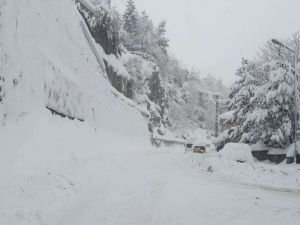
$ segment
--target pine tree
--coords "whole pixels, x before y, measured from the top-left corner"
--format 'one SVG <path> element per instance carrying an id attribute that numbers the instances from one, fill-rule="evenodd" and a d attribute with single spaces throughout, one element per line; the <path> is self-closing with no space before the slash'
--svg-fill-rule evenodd
<path id="1" fill-rule="evenodd" d="M 231 93 L 229 95 L 229 99 L 227 103 L 227 107 L 228 111 L 234 111 L 233 116 L 232 123 L 237 124 L 241 126 L 245 120 L 247 113 L 251 112 L 253 106 L 251 103 L 251 99 L 254 95 L 254 92 L 257 85 L 258 70 L 255 62 L 246 59 L 242 59 L 242 63 L 241 67 L 237 70 L 236 75 L 238 78 L 233 85 L 231 89 Z"/>
<path id="2" fill-rule="evenodd" d="M 165 37 L 166 33 L 166 21 L 164 20 L 161 22 L 160 22 L 156 30 L 157 34 L 157 42 L 158 46 L 162 49 L 161 50 L 166 53 L 167 51 L 168 46 L 169 48 L 169 40 Z"/>
<path id="3" fill-rule="evenodd" d="M 149 17 L 145 11 L 143 11 L 141 17 L 139 21 L 138 32 L 139 37 L 138 37 L 140 44 L 140 50 L 143 52 L 148 52 L 148 50 L 154 47 L 154 39 L 155 41 L 154 34 L 154 26 L 152 21 Z"/>
<path id="4" fill-rule="evenodd" d="M 134 50 L 134 47 L 136 43 L 136 39 L 138 32 L 137 33 L 138 23 L 138 15 L 134 1 L 135 0 L 128 0 L 127 3 L 126 9 L 123 16 L 124 28 L 128 35 L 128 39 L 126 44 L 125 44 L 128 49 L 130 50 Z"/>
<path id="5" fill-rule="evenodd" d="M 270 146 L 274 147 L 283 148 L 290 144 L 293 139 L 293 130 L 295 110 L 294 103 L 294 75 L 290 66 L 281 62 L 275 61 L 276 62 L 271 62 L 267 65 L 269 71 L 268 77 L 269 77 L 268 81 L 257 89 L 251 104 L 255 105 L 255 109 L 250 113 L 247 116 L 244 126 L 251 126 L 247 133 L 244 134 L 244 138 L 253 143 L 257 142 L 259 139 Z"/>

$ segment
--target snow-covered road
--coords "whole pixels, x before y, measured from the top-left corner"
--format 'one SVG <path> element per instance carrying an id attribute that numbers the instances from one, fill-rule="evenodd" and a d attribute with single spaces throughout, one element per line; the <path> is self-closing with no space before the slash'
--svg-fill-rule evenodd
<path id="1" fill-rule="evenodd" d="M 181 149 L 162 149 L 156 150 L 125 152 L 111 156 L 107 155 L 102 164 L 97 166 L 93 183 L 90 188 L 81 193 L 72 201 L 63 206 L 64 212 L 58 214 L 50 224 L 71 225 L 95 224 L 116 225 L 160 225 L 165 224 L 169 225 L 218 224 L 228 225 L 267 224 L 299 224 L 300 214 L 300 193 L 291 193 L 279 192 L 225 182 L 205 174 L 198 174 L 181 159 L 185 157 Z"/>
<path id="2" fill-rule="evenodd" d="M 300 192 L 284 192 L 268 190 L 262 188 L 233 183 L 220 178 L 213 173 L 206 173 L 196 169 L 189 162 L 189 158 L 180 147 L 155 149 L 151 147 L 148 140 L 110 133 L 100 130 L 96 131 L 79 122 L 75 123 L 53 117 L 40 121 L 32 132 L 21 130 L 24 128 L 12 129 L 11 132 L 24 140 L 18 144 L 19 140 L 11 141 L 8 137 L 13 137 L 9 130 L 2 133 L 2 144 L 9 149 L 15 149 L 11 157 L 7 156 L 6 161 L 9 162 L 1 172 L 0 203 L 0 225 L 148 225 L 197 225 L 201 224 L 210 225 L 250 225 L 254 224 L 271 225 L 298 225 L 300 217 Z M 28 136 L 20 135 L 28 132 Z"/>

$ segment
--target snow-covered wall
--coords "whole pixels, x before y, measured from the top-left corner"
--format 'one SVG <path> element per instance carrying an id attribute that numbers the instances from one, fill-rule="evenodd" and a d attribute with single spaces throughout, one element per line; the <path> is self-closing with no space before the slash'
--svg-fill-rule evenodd
<path id="1" fill-rule="evenodd" d="M 1 52 L 1 75 L 5 80 L 3 89 L 6 94 L 0 109 L 1 115 L 1 124 L 5 124 L 32 113 L 46 112 L 46 105 L 60 112 L 76 117 L 82 118 L 93 126 L 100 127 L 116 132 L 120 132 L 128 135 L 147 136 L 147 125 L 140 113 L 135 108 L 120 100 L 112 93 L 112 88 L 105 73 L 101 69 L 85 37 L 80 24 L 82 18 L 78 11 L 74 1 L 70 0 L 28 0 L 24 1 L 14 0 L 9 0 L 2 7 L 0 40 Z M 101 54 L 106 54 L 101 49 Z M 103 59 L 108 56 L 103 55 Z"/>

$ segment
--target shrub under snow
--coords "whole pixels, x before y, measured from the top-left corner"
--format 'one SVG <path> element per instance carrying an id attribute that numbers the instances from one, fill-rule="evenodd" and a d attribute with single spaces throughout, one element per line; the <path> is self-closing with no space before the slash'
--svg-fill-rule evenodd
<path id="1" fill-rule="evenodd" d="M 253 158 L 251 153 L 251 149 L 249 145 L 240 143 L 229 143 L 225 145 L 225 146 L 220 152 L 221 157 L 227 160 L 233 161 L 248 162 L 253 162 Z"/>

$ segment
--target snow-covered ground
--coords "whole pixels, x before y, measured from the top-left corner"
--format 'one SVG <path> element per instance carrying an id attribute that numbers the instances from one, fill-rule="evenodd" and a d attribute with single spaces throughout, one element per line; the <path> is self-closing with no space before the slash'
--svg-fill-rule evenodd
<path id="1" fill-rule="evenodd" d="M 188 163 L 200 173 L 205 173 L 218 178 L 218 179 L 225 180 L 230 182 L 263 188 L 273 190 L 291 192 L 296 192 L 300 194 L 300 166 L 295 164 L 291 165 L 288 165 L 284 162 L 278 165 L 272 163 L 268 161 L 262 162 L 258 162 L 258 161 L 242 163 L 224 156 L 222 153 L 210 152 L 204 155 L 188 154 L 185 159 L 187 163 Z M 237 157 L 242 154 L 238 153 Z"/>
<path id="2" fill-rule="evenodd" d="M 213 153 L 201 156 L 184 155 L 184 148 L 155 148 L 150 145 L 150 136 L 147 129 L 147 122 L 132 102 L 116 95 L 98 64 L 80 26 L 81 19 L 73 0 L 29 0 L 25 1 L 7 0 L 5 4 L 1 4 L 1 21 L 0 44 L 1 72 L 5 77 L 5 100 L 0 106 L 1 125 L 0 132 L 0 225 L 153 225 L 197 225 L 202 224 L 245 225 L 249 224 L 280 225 L 299 224 L 300 212 L 300 195 L 295 178 L 299 176 L 297 167 L 287 167 L 284 171 L 290 170 L 293 178 L 285 183 L 285 173 L 273 177 L 269 171 L 264 177 L 269 179 L 278 178 L 277 189 L 269 189 L 244 183 L 248 179 L 256 178 L 265 171 L 257 169 L 254 173 L 251 164 L 238 164 L 224 160 Z M 84 119 L 84 122 L 74 121 L 51 115 L 45 106 L 50 106 L 61 111 Z M 283 167 L 270 166 L 267 170 L 281 171 Z M 224 179 L 236 174 L 235 179 Z M 207 172 L 210 165 L 213 172 Z"/>
<path id="3" fill-rule="evenodd" d="M 33 122 L 29 118 L 18 124 L 18 130 L 13 127 L 8 127 L 1 133 L 1 137 L 12 138 L 11 131 L 23 133 L 22 140 L 17 140 L 13 144 L 8 140 L 3 144 L 15 153 L 1 174 L 0 199 L 0 224 L 7 225 L 25 224 L 64 225 L 91 225 L 95 224 L 114 225 L 136 224 L 141 225 L 149 225 L 224 224 L 236 225 L 259 224 L 273 225 L 282 224 L 298 224 L 300 215 L 300 191 L 272 190 L 223 179 L 218 174 L 196 169 L 190 165 L 190 155 L 185 155 L 182 147 L 160 149 L 151 147 L 149 139 L 138 136 L 111 133 L 100 128 L 96 130 L 84 123 L 76 122 L 54 116 L 49 116 L 46 112 L 36 122 L 29 131 L 27 123 Z M 222 167 L 229 173 L 236 174 L 238 167 Z M 201 157 L 214 157 L 208 154 Z"/>

